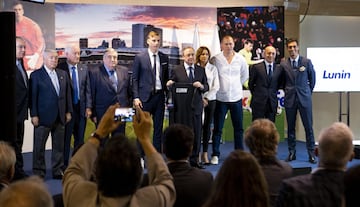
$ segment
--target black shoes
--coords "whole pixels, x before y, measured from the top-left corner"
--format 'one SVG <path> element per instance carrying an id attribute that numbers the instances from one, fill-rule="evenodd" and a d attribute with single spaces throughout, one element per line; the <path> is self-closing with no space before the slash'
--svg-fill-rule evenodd
<path id="1" fill-rule="evenodd" d="M 60 170 L 59 174 L 55 175 L 53 175 L 53 179 L 60 180 L 62 180 L 64 175 L 65 174 L 61 171 Z"/>
<path id="2" fill-rule="evenodd" d="M 285 161 L 288 162 L 295 160 L 296 160 L 296 154 L 291 152 L 290 152 L 288 156 Z"/>
<path id="3" fill-rule="evenodd" d="M 192 163 L 191 166 L 199 169 L 205 169 L 205 166 L 199 163 Z"/>
<path id="4" fill-rule="evenodd" d="M 313 164 L 316 164 L 317 162 L 315 158 L 315 156 L 311 155 L 309 155 L 309 162 Z"/>

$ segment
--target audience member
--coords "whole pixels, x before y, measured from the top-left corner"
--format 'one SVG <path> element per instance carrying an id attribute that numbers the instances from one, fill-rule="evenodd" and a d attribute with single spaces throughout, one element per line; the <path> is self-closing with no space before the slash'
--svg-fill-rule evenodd
<path id="1" fill-rule="evenodd" d="M 192 129 L 185 125 L 179 124 L 174 124 L 165 129 L 163 137 L 164 141 L 164 150 L 168 163 L 167 163 L 169 170 L 173 177 L 176 191 L 176 199 L 174 207 L 181 207 L 185 206 L 190 207 L 201 207 L 207 199 L 210 193 L 213 181 L 213 176 L 210 172 L 191 167 L 188 160 L 192 152 L 194 136 Z"/>
<path id="2" fill-rule="evenodd" d="M 54 206 L 53 202 L 52 197 L 43 180 L 36 176 L 31 176 L 31 177 L 11 183 L 7 188 L 0 192 L 0 206 L 5 207 L 52 207 Z"/>
<path id="3" fill-rule="evenodd" d="M 281 161 L 276 157 L 280 136 L 278 132 L 274 123 L 267 119 L 257 119 L 252 122 L 245 132 L 245 142 L 250 151 L 257 159 L 264 173 L 268 186 L 270 201 L 271 206 L 275 206 L 275 204 L 281 184 L 282 180 L 291 177 L 292 173 L 292 168 L 287 162 Z"/>
<path id="4" fill-rule="evenodd" d="M 268 187 L 262 170 L 255 157 L 249 153 L 242 150 L 235 150 L 226 158 L 216 176 L 212 190 L 212 191 L 204 207 L 217 207 L 221 206 L 232 207 L 269 207 L 269 202 Z"/>
<path id="5" fill-rule="evenodd" d="M 182 51 L 182 56 L 184 60 L 183 65 L 176 66 L 171 72 L 170 79 L 167 83 L 167 87 L 171 87 L 175 83 L 174 87 L 176 87 L 176 84 L 186 84 L 190 87 L 186 89 L 188 98 L 186 99 L 180 98 L 179 93 L 175 93 L 178 89 L 173 90 L 175 123 L 179 123 L 184 124 L 190 127 L 194 130 L 194 140 L 192 154 L 190 157 L 190 165 L 204 170 L 204 166 L 199 162 L 199 156 L 201 145 L 202 118 L 203 108 L 203 104 L 202 97 L 204 92 L 208 91 L 209 87 L 207 81 L 205 70 L 201 67 L 195 64 L 195 50 L 191 47 L 185 47 Z M 184 94 L 181 90 L 180 94 L 183 95 Z M 193 91 L 192 93 L 189 91 Z"/>
<path id="6" fill-rule="evenodd" d="M 23 168 L 23 161 L 22 150 L 24 138 L 24 130 L 25 128 L 24 121 L 28 119 L 29 99 L 29 81 L 28 76 L 24 68 L 23 60 L 25 56 L 26 49 L 26 45 L 25 41 L 22 37 L 16 36 L 16 66 L 15 85 L 16 93 L 15 91 L 16 101 L 16 109 L 17 113 L 16 124 L 16 138 L 14 143 L 14 147 L 16 154 L 16 159 L 14 180 L 22 179 L 28 177 Z"/>
<path id="7" fill-rule="evenodd" d="M 161 154 L 159 154 L 151 143 L 150 132 L 152 127 L 150 114 L 137 108 L 136 115 L 133 116 L 133 125 L 135 133 L 144 150 L 148 163 L 149 183 L 150 187 L 139 188 L 143 174 L 140 162 L 140 156 L 136 147 L 136 144 L 127 139 L 124 134 L 117 134 L 111 137 L 105 145 L 103 149 L 99 151 L 100 142 L 109 135 L 112 131 L 117 129 L 119 125 L 124 124 L 119 121 L 114 121 L 114 113 L 116 108 L 120 107 L 119 103 L 109 106 L 109 107 L 102 117 L 95 132 L 91 136 L 88 140 L 76 153 L 72 158 L 68 167 L 65 172 L 63 183 L 63 194 L 65 206 L 87 207 L 104 206 L 152 206 L 156 207 L 167 206 L 171 206 L 175 203 L 176 193 L 172 177 Z M 96 182 L 90 180 L 94 167 L 96 172 Z"/>
<path id="8" fill-rule="evenodd" d="M 84 137 L 87 120 L 91 116 L 92 112 L 91 108 L 92 106 L 92 101 L 90 88 L 90 84 L 89 71 L 87 65 L 83 64 L 80 64 L 80 47 L 76 45 L 66 46 L 65 51 L 66 61 L 59 64 L 58 68 L 63 70 L 67 73 L 69 78 L 72 82 L 71 86 L 72 90 L 72 97 L 73 109 L 72 118 L 69 123 L 66 124 L 65 129 L 64 154 L 64 164 L 67 168 L 69 161 L 71 141 L 73 135 L 74 142 L 73 146 L 76 148 L 84 143 Z"/>
<path id="9" fill-rule="evenodd" d="M 129 102 L 131 90 L 130 87 L 130 79 L 127 68 L 122 67 L 118 65 L 118 54 L 116 50 L 112 48 L 107 48 L 104 53 L 103 58 L 103 64 L 99 68 L 95 68 L 90 71 L 90 76 L 91 92 L 93 109 L 92 118 L 93 122 L 98 126 L 98 121 L 100 121 L 105 112 L 109 106 L 116 103 L 120 103 L 121 107 L 128 107 L 130 106 Z M 119 133 L 125 133 L 125 124 L 121 124 L 119 128 L 111 132 L 112 135 Z"/>
<path id="10" fill-rule="evenodd" d="M 267 46 L 264 53 L 265 57 L 265 61 L 261 63 L 256 64 L 251 67 L 249 74 L 249 88 L 252 96 L 250 106 L 252 110 L 252 120 L 260 118 L 266 118 L 274 122 L 277 112 L 278 103 L 277 92 L 281 85 L 280 81 L 281 77 L 281 69 L 275 62 L 276 53 L 276 49 L 272 46 Z"/>
<path id="11" fill-rule="evenodd" d="M 14 148 L 8 143 L 4 141 L 0 141 L 0 191 L 8 186 L 13 179 L 15 171 L 16 156 Z"/>
<path id="12" fill-rule="evenodd" d="M 45 146 L 50 133 L 51 133 L 52 143 L 52 173 L 54 179 L 62 179 L 63 175 L 64 159 L 63 154 L 64 146 L 65 126 L 71 119 L 72 108 L 71 89 L 70 81 L 65 71 L 57 69 L 58 59 L 58 54 L 56 50 L 47 49 L 44 53 L 44 63 L 43 67 L 32 72 L 30 76 L 30 94 L 31 104 L 30 111 L 31 121 L 34 127 L 33 167 L 33 174 L 37 175 L 44 178 L 46 174 L 45 151 Z"/>
<path id="13" fill-rule="evenodd" d="M 41 67 L 43 63 L 43 57 L 42 55 L 45 49 L 45 41 L 40 26 L 34 21 L 28 17 L 24 16 L 24 11 L 23 4 L 19 1 L 15 1 L 13 5 L 13 9 L 15 13 L 16 26 L 16 35 L 22 37 L 25 41 L 26 47 L 26 51 L 24 60 L 23 65 L 24 63 L 24 69 L 29 70 L 33 70 L 37 69 Z"/>
<path id="14" fill-rule="evenodd" d="M 139 107 L 148 112 L 152 115 L 153 123 L 153 144 L 158 152 L 162 153 L 162 142 L 161 137 L 163 129 L 163 125 L 165 108 L 165 101 L 166 83 L 169 77 L 169 56 L 159 51 L 160 43 L 160 33 L 151 30 L 147 36 L 147 41 L 148 49 L 142 53 L 135 56 L 132 72 L 132 82 L 133 104 L 135 107 Z"/>
<path id="15" fill-rule="evenodd" d="M 243 91 L 242 86 L 249 77 L 249 73 L 245 59 L 245 58 L 234 51 L 234 41 L 232 37 L 226 34 L 221 41 L 221 48 L 222 52 L 214 56 L 212 60 L 218 71 L 220 87 L 216 97 L 217 97 L 214 119 L 214 128 L 212 140 L 212 155 L 211 164 L 218 164 L 220 153 L 220 142 L 226 115 L 229 109 L 232 121 L 234 140 L 234 149 L 243 149 L 243 110 L 242 103 Z"/>
<path id="16" fill-rule="evenodd" d="M 206 46 L 201 46 L 196 52 L 196 64 L 204 68 L 206 74 L 207 80 L 209 87 L 209 91 L 205 92 L 203 96 L 204 113 L 204 117 L 202 133 L 202 141 L 203 151 L 201 155 L 201 159 L 202 163 L 206 165 L 210 164 L 208 157 L 208 146 L 210 137 L 212 133 L 211 125 L 213 124 L 213 119 L 215 110 L 216 102 L 216 94 L 219 89 L 219 80 L 217 68 L 208 61 L 211 56 L 210 50 Z"/>
<path id="17" fill-rule="evenodd" d="M 351 167 L 345 172 L 344 178 L 345 192 L 345 201 L 346 207 L 357 207 L 359 204 L 359 198 L 358 198 L 360 191 L 360 187 L 359 189 L 360 183 L 360 165 L 356 165 Z"/>
<path id="18" fill-rule="evenodd" d="M 354 156 L 353 145 L 353 138 L 354 136 L 351 130 L 346 124 L 340 122 L 336 122 L 322 130 L 319 136 L 319 143 L 315 150 L 315 155 L 318 156 L 319 163 L 317 169 L 313 170 L 311 174 L 297 176 L 284 180 L 278 197 L 277 204 L 278 207 L 287 206 L 296 207 L 311 206 L 334 207 L 338 207 L 342 205 L 344 192 L 344 176 L 348 161 L 351 161 Z"/>
<path id="19" fill-rule="evenodd" d="M 296 135 L 295 131 L 297 111 L 299 111 L 303 126 L 304 126 L 306 138 L 306 147 L 308 152 L 309 162 L 313 164 L 317 163 L 314 153 L 315 142 L 314 139 L 312 109 L 312 94 L 316 81 L 315 71 L 311 60 L 299 55 L 299 50 L 298 41 L 294 39 L 287 39 L 286 45 L 290 57 L 283 60 L 280 64 L 283 75 L 285 97 L 284 100 L 284 105 L 286 113 L 287 127 L 287 137 L 289 154 L 285 161 L 296 160 Z"/>

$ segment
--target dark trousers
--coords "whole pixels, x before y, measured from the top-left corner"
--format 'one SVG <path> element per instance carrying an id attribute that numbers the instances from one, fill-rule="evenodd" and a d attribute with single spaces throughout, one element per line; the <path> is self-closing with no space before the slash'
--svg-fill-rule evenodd
<path id="1" fill-rule="evenodd" d="M 163 91 L 160 91 L 160 92 L 153 94 L 147 102 L 142 102 L 143 106 L 143 111 L 147 111 L 148 112 L 152 115 L 153 123 L 153 144 L 156 149 L 159 153 L 162 153 L 162 141 L 163 123 L 164 119 L 165 103 L 165 96 Z M 138 145 L 142 156 L 144 156 L 144 153 L 142 148 L 139 143 Z"/>
<path id="2" fill-rule="evenodd" d="M 34 135 L 33 158 L 33 174 L 37 175 L 41 177 L 45 177 L 46 173 L 45 152 L 46 143 L 50 133 L 52 140 L 52 155 L 51 153 L 52 172 L 53 176 L 61 175 L 63 168 L 64 163 L 63 154 L 64 145 L 65 127 L 60 121 L 56 121 L 51 127 L 42 126 L 34 127 Z"/>
<path id="3" fill-rule="evenodd" d="M 17 125 L 17 135 L 16 139 L 14 143 L 14 149 L 16 154 L 16 158 L 15 171 L 14 179 L 21 178 L 25 175 L 25 173 L 23 169 L 23 160 L 22 151 L 24 136 L 24 122 L 18 122 Z"/>
<path id="4" fill-rule="evenodd" d="M 65 126 L 65 131 L 64 152 L 64 163 L 65 167 L 67 167 L 69 162 L 70 157 L 71 141 L 71 140 L 72 135 L 74 139 L 74 149 L 76 149 L 84 143 L 84 137 L 87 119 L 86 120 L 85 114 L 81 115 L 80 112 L 80 104 L 78 103 L 79 104 L 73 105 L 73 109 L 72 118 Z"/>
<path id="5" fill-rule="evenodd" d="M 213 101 L 208 101 L 208 105 L 204 108 L 204 114 L 203 133 L 202 140 L 203 152 L 207 152 L 208 150 L 208 145 L 211 134 L 211 124 L 213 123 L 213 119 L 216 105 L 216 100 L 211 100 Z"/>

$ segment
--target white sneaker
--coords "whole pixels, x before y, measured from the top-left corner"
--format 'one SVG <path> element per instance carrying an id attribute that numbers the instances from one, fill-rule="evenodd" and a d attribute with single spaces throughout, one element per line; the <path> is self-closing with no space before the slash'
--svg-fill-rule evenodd
<path id="1" fill-rule="evenodd" d="M 212 156 L 210 163 L 214 165 L 218 165 L 219 161 L 219 160 L 218 156 Z"/>

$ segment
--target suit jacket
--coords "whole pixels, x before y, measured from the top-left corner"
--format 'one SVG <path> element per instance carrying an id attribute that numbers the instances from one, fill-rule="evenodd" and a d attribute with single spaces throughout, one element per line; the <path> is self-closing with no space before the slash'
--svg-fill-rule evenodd
<path id="1" fill-rule="evenodd" d="M 311 60 L 306 58 L 307 57 L 300 56 L 297 65 L 299 66 L 295 69 L 293 69 L 289 58 L 281 62 L 280 65 L 282 69 L 284 84 L 285 97 L 284 102 L 285 107 L 293 107 L 297 96 L 297 99 L 303 107 L 312 107 L 312 92 L 315 85 L 316 80 L 315 71 L 312 64 Z"/>
<path id="2" fill-rule="evenodd" d="M 174 207 L 201 207 L 206 201 L 210 194 L 213 182 L 213 177 L 210 172 L 191 167 L 189 163 L 181 162 L 177 162 L 173 163 L 169 163 L 168 166 L 169 170 L 172 175 L 174 179 L 174 183 L 177 195 L 176 201 L 175 202 Z"/>
<path id="3" fill-rule="evenodd" d="M 78 78 L 79 90 L 79 94 L 80 100 L 79 98 L 80 110 L 80 116 L 84 118 L 85 118 L 85 112 L 86 108 L 91 108 L 92 106 L 91 91 L 90 85 L 89 70 L 86 64 L 77 64 Z M 67 61 L 60 63 L 58 66 L 59 69 L 64 70 L 68 75 L 70 81 L 71 79 L 71 96 L 73 99 L 73 83 L 71 78 L 70 77 L 70 73 L 68 65 Z"/>
<path id="4" fill-rule="evenodd" d="M 130 93 L 131 93 L 129 85 L 130 85 L 130 80 L 127 68 L 119 66 L 117 66 L 116 71 L 118 82 L 118 86 L 116 91 L 114 88 L 104 65 L 102 65 L 98 68 L 90 69 L 90 79 L 91 91 L 93 110 L 92 116 L 99 118 L 101 118 L 109 106 L 119 102 L 121 107 L 129 107 L 129 100 L 131 96 Z"/>
<path id="5" fill-rule="evenodd" d="M 202 94 L 210 89 L 207 82 L 207 78 L 205 73 L 205 69 L 197 65 L 194 65 L 194 82 L 198 81 L 203 84 L 204 88 L 202 89 L 198 88 L 194 90 L 194 94 L 192 102 L 193 102 L 193 107 L 194 114 L 201 114 L 203 110 Z M 191 83 L 186 72 L 186 70 L 183 65 L 179 65 L 176 67 L 171 71 L 170 80 L 172 80 L 176 83 Z M 191 105 L 191 102 L 187 104 Z"/>
<path id="6" fill-rule="evenodd" d="M 25 121 L 24 120 L 28 119 L 29 99 L 29 81 L 27 73 L 24 69 L 25 68 L 22 61 L 21 62 L 22 68 L 24 72 L 26 75 L 26 86 L 23 77 L 16 65 L 15 72 L 16 70 L 15 78 L 16 82 L 15 85 L 16 101 L 17 119 L 17 123 L 21 123 Z"/>
<path id="7" fill-rule="evenodd" d="M 73 113 L 70 81 L 67 74 L 63 70 L 55 69 L 59 82 L 60 90 L 58 95 L 52 83 L 51 79 L 46 70 L 44 66 L 39 69 L 32 72 L 30 76 L 30 86 L 31 90 L 30 95 L 31 102 L 30 113 L 31 117 L 38 116 L 39 118 L 39 125 L 45 126 L 49 127 L 53 125 L 59 117 L 61 123 L 65 124 L 66 121 L 65 116 L 66 113 Z"/>
<path id="8" fill-rule="evenodd" d="M 115 206 L 122 207 L 126 207 L 130 206 L 135 207 L 168 207 L 173 206 L 176 198 L 176 193 L 172 177 L 165 163 L 163 158 L 159 153 L 155 153 L 148 157 L 147 158 L 147 165 L 150 181 L 150 187 L 138 188 L 134 194 L 118 197 L 106 197 L 99 192 L 96 182 L 90 180 L 95 166 L 97 155 L 99 151 L 95 145 L 87 141 L 75 154 L 64 174 L 63 183 L 63 198 L 65 206 L 70 207 L 97 207 L 95 206 L 111 207 Z"/>
<path id="9" fill-rule="evenodd" d="M 150 56 L 149 58 L 148 49 L 135 57 L 133 65 L 132 74 L 132 88 L 133 98 L 140 98 L 141 101 L 145 102 L 149 100 L 152 91 L 155 84 L 155 78 L 151 63 Z M 160 61 L 160 77 L 162 89 L 167 90 L 166 83 L 169 77 L 169 68 L 168 70 L 169 63 L 169 59 L 167 55 L 159 51 L 158 53 Z"/>
<path id="10" fill-rule="evenodd" d="M 277 204 L 278 207 L 285 207 L 289 206 L 294 207 L 314 207 L 318 206 L 325 207 L 340 207 L 344 191 L 343 177 L 345 172 L 343 171 L 332 170 L 322 169 L 318 169 L 318 170 L 310 174 L 303 175 L 294 177 L 284 180 L 278 197 Z"/>
<path id="11" fill-rule="evenodd" d="M 265 60 L 264 62 L 253 65 L 250 69 L 249 76 L 249 81 L 248 83 L 251 94 L 252 94 L 250 107 L 253 109 L 265 110 L 268 98 L 270 101 L 271 107 L 275 112 L 278 104 L 277 93 L 280 87 L 280 83 L 279 83 L 281 75 L 281 70 L 279 66 L 274 63 L 272 65 L 273 71 L 271 80 L 268 77 Z"/>

